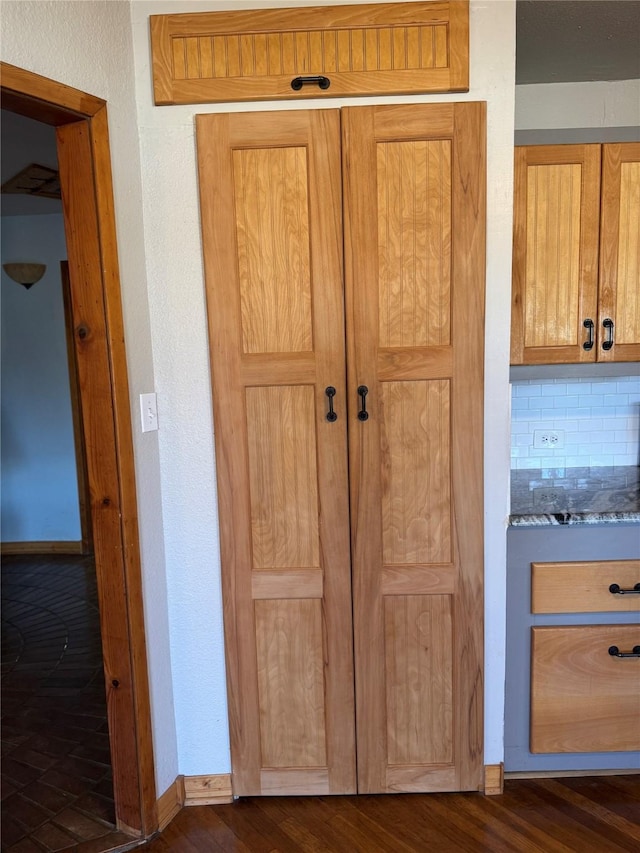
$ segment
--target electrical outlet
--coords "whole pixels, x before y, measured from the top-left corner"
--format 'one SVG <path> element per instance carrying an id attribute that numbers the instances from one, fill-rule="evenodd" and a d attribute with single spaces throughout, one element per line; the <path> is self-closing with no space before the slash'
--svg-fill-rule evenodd
<path id="1" fill-rule="evenodd" d="M 539 429 L 534 431 L 534 439 L 533 448 L 540 449 L 552 450 L 564 448 L 565 434 L 564 430 Z"/>
<path id="2" fill-rule="evenodd" d="M 564 494 L 565 490 L 560 487 L 547 487 L 543 486 L 534 488 L 533 493 L 533 501 L 534 505 L 549 504 L 556 503 L 561 500 Z"/>

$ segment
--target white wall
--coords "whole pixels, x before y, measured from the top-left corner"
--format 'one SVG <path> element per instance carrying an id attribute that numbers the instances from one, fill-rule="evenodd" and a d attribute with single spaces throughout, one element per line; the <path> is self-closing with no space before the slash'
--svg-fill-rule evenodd
<path id="1" fill-rule="evenodd" d="M 42 279 L 28 290 L 16 283 L 2 269 L 1 320 L 1 403 L 2 423 L 1 463 L 2 469 L 1 516 L 2 538 L 4 542 L 77 541 L 81 539 L 77 477 L 69 380 L 60 262 L 67 258 L 62 213 L 44 215 L 2 217 L 2 262 L 31 261 L 46 264 L 47 269 Z"/>
<path id="2" fill-rule="evenodd" d="M 161 474 L 156 433 L 140 434 L 137 395 L 154 387 L 154 364 L 151 341 L 142 223 L 142 199 L 129 1 L 114 0 L 55 0 L 3 0 L 0 23 L 2 60 L 106 99 L 108 106 L 117 229 L 128 366 L 134 428 L 134 443 L 142 558 L 146 632 L 151 684 L 152 719 L 158 793 L 164 791 L 174 780 L 178 772 L 168 620 L 162 509 L 160 498 Z"/>
<path id="3" fill-rule="evenodd" d="M 515 141 L 517 145 L 640 141 L 640 79 L 633 80 L 522 85 L 516 87 Z"/>
<path id="4" fill-rule="evenodd" d="M 153 106 L 148 24 L 149 14 L 283 6 L 322 5 L 323 0 L 305 2 L 193 0 L 133 0 L 132 9 L 136 85 L 144 196 L 145 244 L 156 385 L 159 394 L 160 454 L 163 483 L 163 510 L 180 773 L 187 774 L 223 773 L 229 770 L 216 498 L 207 336 L 198 203 L 194 114 L 210 112 L 339 107 L 343 104 L 465 100 L 488 101 L 488 177 L 486 372 L 486 607 L 486 763 L 502 761 L 505 636 L 505 531 L 508 514 L 509 444 L 509 389 L 508 378 L 511 259 L 515 25 L 515 5 L 513 1 L 471 0 L 471 89 L 468 94 L 240 104 L 157 107 Z"/>
<path id="5" fill-rule="evenodd" d="M 136 396 L 155 387 L 159 394 L 159 433 L 134 434 L 158 793 L 163 792 L 179 774 L 222 774 L 230 769 L 226 704 L 212 422 L 193 119 L 197 112 L 332 107 L 350 103 L 480 100 L 488 101 L 488 187 L 485 460 L 486 603 L 485 762 L 498 763 L 503 754 L 505 628 L 505 530 L 508 513 L 509 445 L 509 392 L 508 377 L 514 109 L 515 9 L 514 0 L 471 0 L 471 91 L 467 94 L 285 103 L 240 104 L 154 108 L 150 73 L 148 15 L 158 13 L 295 5 L 289 1 L 154 0 L 74 2 L 70 0 L 4 0 L 2 12 L 2 59 L 105 98 L 108 102 L 127 352 L 134 424 L 138 424 Z M 295 6 L 320 5 L 324 0 L 308 0 Z"/>

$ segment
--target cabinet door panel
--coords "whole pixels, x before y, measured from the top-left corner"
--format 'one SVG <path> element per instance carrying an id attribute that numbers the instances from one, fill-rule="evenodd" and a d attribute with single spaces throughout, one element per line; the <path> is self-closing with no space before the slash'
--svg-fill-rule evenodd
<path id="1" fill-rule="evenodd" d="M 595 361 L 597 348 L 583 349 L 589 334 L 583 325 L 585 320 L 592 320 L 595 336 L 597 321 L 597 276 L 600 188 L 600 145 L 563 145 L 518 147 L 515 155 L 514 220 L 511 357 L 512 364 L 557 363 Z"/>
<path id="2" fill-rule="evenodd" d="M 350 420 L 349 425 L 358 767 L 359 792 L 479 789 L 482 781 L 482 537 L 482 399 L 485 189 L 484 180 L 484 104 L 363 107 L 343 110 L 343 161 L 345 197 L 345 259 Z M 368 386 L 368 420 L 357 419 L 360 385 Z"/>
<path id="3" fill-rule="evenodd" d="M 600 260 L 600 303 L 599 326 L 601 337 L 597 358 L 602 361 L 640 361 L 640 143 L 603 144 L 602 195 Z M 607 318 L 614 321 L 614 346 L 606 351 L 602 345 L 607 338 L 603 323 Z"/>
<path id="4" fill-rule="evenodd" d="M 354 713 L 345 394 L 339 113 L 335 111 L 197 116 L 197 129 L 202 221 L 213 387 L 230 725 L 234 792 L 238 794 L 355 793 Z M 336 388 L 337 421 L 327 422 L 326 386 Z"/>
<path id="5" fill-rule="evenodd" d="M 640 644 L 640 625 L 598 625 L 567 627 L 537 627 L 532 629 L 531 722 L 531 753 L 544 753 L 625 751 L 640 749 L 640 677 L 638 672 L 640 660 L 619 658 L 610 655 L 608 649 L 615 644 L 623 653 Z"/>

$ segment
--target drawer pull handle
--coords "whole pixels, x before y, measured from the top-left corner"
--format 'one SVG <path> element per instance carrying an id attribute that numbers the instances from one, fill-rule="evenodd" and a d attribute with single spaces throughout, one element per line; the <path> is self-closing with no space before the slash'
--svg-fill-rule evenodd
<path id="1" fill-rule="evenodd" d="M 609 317 L 603 321 L 603 326 L 607 333 L 607 338 L 602 344 L 603 350 L 608 351 L 612 349 L 614 345 L 614 322 Z"/>
<path id="2" fill-rule="evenodd" d="M 368 386 L 362 385 L 357 387 L 357 393 L 360 397 L 360 403 L 361 407 L 357 415 L 358 420 L 363 421 L 368 421 L 369 415 L 366 409 L 366 397 L 368 393 Z"/>
<path id="3" fill-rule="evenodd" d="M 583 322 L 583 327 L 588 330 L 588 340 L 583 342 L 583 348 L 586 352 L 592 349 L 594 345 L 594 324 L 593 320 L 589 319 L 585 319 Z"/>
<path id="4" fill-rule="evenodd" d="M 326 420 L 330 422 L 335 422 L 338 416 L 333 407 L 333 399 L 336 394 L 336 389 L 332 386 L 326 386 L 325 393 L 328 399 L 329 405 L 329 410 L 326 416 Z"/>
<path id="5" fill-rule="evenodd" d="M 620 658 L 640 658 L 640 645 L 634 646 L 631 652 L 621 652 L 617 646 L 613 645 L 608 650 L 609 655 L 614 656 Z"/>
<path id="6" fill-rule="evenodd" d="M 295 91 L 300 91 L 304 85 L 313 85 L 317 84 L 320 89 L 325 90 L 329 88 L 332 83 L 328 77 L 321 75 L 314 75 L 312 76 L 300 76 L 291 80 L 291 88 Z"/>
<path id="7" fill-rule="evenodd" d="M 622 588 L 616 583 L 612 583 L 609 587 L 609 592 L 613 594 L 640 594 L 640 582 L 635 584 L 633 588 L 629 589 Z"/>

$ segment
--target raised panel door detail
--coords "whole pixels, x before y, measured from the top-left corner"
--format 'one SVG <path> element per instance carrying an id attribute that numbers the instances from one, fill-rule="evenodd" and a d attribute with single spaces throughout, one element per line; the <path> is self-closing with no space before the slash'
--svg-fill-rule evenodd
<path id="1" fill-rule="evenodd" d="M 246 396 L 253 562 L 254 569 L 268 569 L 292 567 L 319 567 L 318 526 L 317 462 L 315 423 L 314 390 L 311 386 L 246 388 Z"/>
<path id="2" fill-rule="evenodd" d="M 198 154 L 213 388 L 230 728 L 235 794 L 353 793 L 357 774 L 359 792 L 477 790 L 483 785 L 482 588 L 482 397 L 485 207 L 485 104 L 459 103 L 197 116 Z M 302 336 L 284 350 L 277 322 L 255 324 L 253 297 L 242 291 L 271 275 L 268 266 L 296 267 L 300 242 L 277 242 L 277 252 L 238 225 L 249 209 L 249 183 L 239 180 L 238 162 L 259 170 L 252 187 L 270 185 L 273 165 L 301 157 L 294 149 L 305 149 L 307 197 L 299 189 L 297 168 L 278 172 L 287 186 L 279 191 L 311 225 L 308 256 L 311 350 Z M 414 267 L 400 283 L 426 309 L 399 332 L 398 345 L 380 345 L 380 256 L 396 257 L 391 242 L 381 252 L 380 208 L 408 242 L 396 266 Z M 395 284 L 387 288 L 388 318 L 410 316 Z M 379 169 L 378 152 L 386 145 L 394 148 L 404 166 Z M 358 419 L 359 385 L 368 386 L 368 419 Z M 328 421 L 326 387 L 334 385 L 337 420 Z M 287 284 L 275 276 L 275 305 L 286 303 Z M 401 177 L 403 201 L 398 215 L 393 183 Z M 249 256 L 260 257 L 260 271 L 248 273 Z M 429 297 L 432 277 L 444 305 Z M 350 485 L 347 476 L 346 437 L 349 441 Z M 259 295 L 264 315 L 273 308 Z"/>
<path id="3" fill-rule="evenodd" d="M 255 601 L 255 607 L 262 760 L 265 768 L 282 768 L 321 767 L 326 765 L 323 660 L 323 647 L 321 601 L 317 600 Z"/>
<path id="4" fill-rule="evenodd" d="M 417 140 L 408 142 L 386 142 L 377 145 L 379 307 L 380 347 L 447 345 L 450 341 L 451 212 L 451 145 L 449 140 Z"/>
<path id="5" fill-rule="evenodd" d="M 452 558 L 451 539 L 450 386 L 447 379 L 415 382 L 386 382 L 380 384 L 380 399 L 382 483 L 383 559 L 385 565 L 441 563 L 450 563 Z"/>
<path id="6" fill-rule="evenodd" d="M 617 344 L 638 344 L 640 340 L 640 162 L 627 162 L 621 164 L 620 191 L 620 216 L 618 246 L 617 303 L 618 306 L 615 336 Z"/>
<path id="7" fill-rule="evenodd" d="M 484 106 L 477 104 L 354 107 L 343 110 L 347 334 L 349 389 L 367 386 L 368 420 L 359 421 L 354 410 L 349 428 L 358 770 L 360 793 L 444 790 L 478 790 L 482 784 L 482 378 L 484 247 Z"/>
<path id="8" fill-rule="evenodd" d="M 247 353 L 298 352 L 312 350 L 310 259 L 308 210 L 308 175 L 305 147 L 271 149 L 237 150 L 233 153 L 235 193 L 235 211 L 243 338 L 243 351 Z"/>
<path id="9" fill-rule="evenodd" d="M 598 247 L 600 221 L 601 145 L 520 146 L 515 149 L 512 302 L 511 307 L 511 363 L 518 364 L 593 362 L 598 358 Z"/>
<path id="10" fill-rule="evenodd" d="M 525 329 L 525 347 L 535 347 L 572 345 L 577 344 L 580 271 L 580 221 L 582 166 L 575 164 L 529 166 L 527 173 L 526 298 Z"/>
<path id="11" fill-rule="evenodd" d="M 198 158 L 215 428 L 228 703 L 234 794 L 247 795 L 347 794 L 356 791 L 352 627 L 347 456 L 339 111 L 332 110 L 292 111 L 197 116 Z M 326 386 L 336 387 L 337 422 L 326 421 Z"/>
<path id="12" fill-rule="evenodd" d="M 388 762 L 392 765 L 450 764 L 453 760 L 453 686 L 452 643 L 442 640 L 451 637 L 452 625 L 450 596 L 440 595 L 414 596 L 392 596 L 385 598 L 385 656 Z"/>

